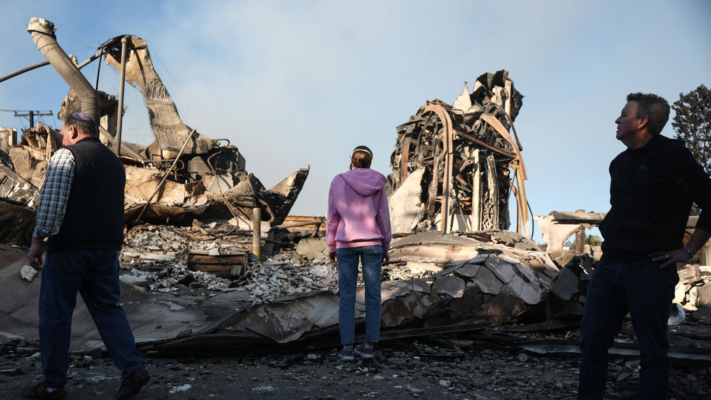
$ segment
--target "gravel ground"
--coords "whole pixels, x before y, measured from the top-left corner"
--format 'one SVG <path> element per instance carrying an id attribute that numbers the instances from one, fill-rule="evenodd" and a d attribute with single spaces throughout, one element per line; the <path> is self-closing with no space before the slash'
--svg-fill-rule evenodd
<path id="1" fill-rule="evenodd" d="M 468 399 L 573 399 L 576 393 L 578 366 L 578 358 L 539 357 L 519 351 L 476 342 L 464 349 L 464 356 L 460 358 L 420 358 L 411 340 L 380 344 L 376 360 L 343 363 L 337 358 L 337 349 L 302 353 L 208 357 L 188 356 L 177 358 L 148 357 L 147 364 L 153 378 L 136 399 L 232 399 L 236 398 L 259 399 L 342 399 L 379 398 L 410 399 L 414 397 Z M 107 355 L 95 358 L 88 356 L 72 356 L 67 399 L 109 399 L 120 383 L 120 376 Z M 15 399 L 21 387 L 41 379 L 41 365 L 37 348 L 18 343 L 0 347 L 0 399 Z M 671 397 L 677 399 L 702 399 L 711 397 L 711 368 L 673 365 Z M 609 374 L 608 398 L 635 398 L 638 381 L 638 361 L 612 360 Z"/>

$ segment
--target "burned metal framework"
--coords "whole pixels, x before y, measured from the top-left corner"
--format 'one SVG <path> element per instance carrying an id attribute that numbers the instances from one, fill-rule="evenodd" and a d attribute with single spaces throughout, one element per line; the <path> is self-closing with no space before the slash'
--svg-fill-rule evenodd
<path id="1" fill-rule="evenodd" d="M 41 18 L 31 18 L 28 28 L 34 42 L 48 61 L 0 78 L 5 80 L 43 65 L 52 65 L 70 87 L 58 115 L 60 119 L 75 112 L 85 112 L 97 122 L 102 143 L 116 152 L 126 168 L 127 180 L 125 191 L 125 219 L 132 225 L 141 221 L 188 225 L 198 217 L 233 220 L 235 232 L 252 232 L 255 255 L 261 252 L 260 230 L 271 236 L 270 225 L 278 226 L 283 223 L 310 173 L 308 168 L 297 170 L 271 189 L 264 187 L 257 177 L 247 172 L 245 159 L 237 147 L 230 144 L 228 139 L 212 139 L 197 132 L 182 121 L 175 104 L 155 69 L 145 40 L 134 36 L 124 35 L 110 39 L 100 46 L 92 57 L 80 64 L 67 55 L 56 40 L 54 23 Z M 21 144 L 16 143 L 16 130 L 0 127 L 0 223 L 20 220 L 24 223 L 5 224 L 5 229 L 0 229 L 0 243 L 28 247 L 37 202 L 36 195 L 43 184 L 46 167 L 53 153 L 60 147 L 61 137 L 57 131 L 45 125 L 40 124 L 23 132 Z M 121 117 L 124 113 L 122 88 L 118 98 L 98 90 L 93 87 L 79 70 L 98 58 L 121 73 L 121 80 L 139 89 L 144 98 L 151 127 L 156 139 L 150 146 L 121 141 Z M 266 229 L 260 227 L 266 221 Z"/>
<path id="2" fill-rule="evenodd" d="M 477 78 L 473 91 L 469 93 L 466 81 L 462 93 L 451 106 L 439 100 L 429 101 L 406 123 L 397 127 L 398 141 L 391 157 L 392 172 L 388 179 L 394 195 L 415 171 L 422 169 L 421 194 L 422 208 L 414 232 L 433 229 L 445 232 L 508 229 L 510 225 L 508 202 L 512 191 L 517 202 L 517 232 L 527 236 L 531 234 L 524 180 L 528 178 L 521 152 L 522 148 L 515 131 L 513 124 L 522 104 L 522 95 L 515 89 L 507 71 L 501 70 L 494 74 L 486 73 Z M 512 181 L 512 170 L 516 181 Z"/>

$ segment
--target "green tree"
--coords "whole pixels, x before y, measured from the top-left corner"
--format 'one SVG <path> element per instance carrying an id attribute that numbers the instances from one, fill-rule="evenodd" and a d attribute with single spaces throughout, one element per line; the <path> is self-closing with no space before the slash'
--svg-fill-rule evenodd
<path id="1" fill-rule="evenodd" d="M 673 103 L 672 107 L 676 114 L 673 119 L 672 125 L 676 133 L 676 138 L 684 141 L 696 159 L 704 168 L 707 172 L 711 172 L 711 91 L 702 84 L 696 89 L 686 94 L 680 94 L 680 99 Z"/>
<path id="2" fill-rule="evenodd" d="M 707 173 L 711 173 L 711 91 L 702 84 L 696 89 L 686 94 L 681 93 L 679 100 L 673 103 L 672 107 L 676 114 L 673 119 L 672 125 L 676 133 L 676 138 L 684 140 L 687 146 L 699 164 L 704 168 Z M 699 209 L 695 204 L 692 210 L 692 215 L 698 215 Z"/>
<path id="3" fill-rule="evenodd" d="M 601 245 L 603 241 L 601 237 L 596 235 L 591 235 L 587 237 L 586 242 L 588 245 L 595 246 Z"/>

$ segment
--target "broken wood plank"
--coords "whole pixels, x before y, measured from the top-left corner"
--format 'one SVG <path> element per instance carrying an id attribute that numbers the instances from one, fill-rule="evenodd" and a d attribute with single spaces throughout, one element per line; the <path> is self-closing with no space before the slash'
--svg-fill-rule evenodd
<path id="1" fill-rule="evenodd" d="M 283 224 L 274 226 L 271 227 L 271 230 L 284 229 L 300 227 L 305 226 L 315 225 L 319 225 L 325 223 L 325 218 L 321 218 L 323 219 L 317 219 L 310 221 L 299 222 Z"/>
<path id="2" fill-rule="evenodd" d="M 199 255 L 189 254 L 189 263 L 204 264 L 227 265 L 239 263 L 244 263 L 246 259 L 245 254 L 229 255 L 212 256 L 206 255 Z"/>
<path id="3" fill-rule="evenodd" d="M 585 224 L 598 225 L 602 222 L 606 215 L 606 213 L 583 212 L 564 212 L 554 211 L 550 214 L 553 218 L 554 222 L 561 224 Z M 694 229 L 698 220 L 698 216 L 690 216 L 688 219 L 686 229 Z"/>

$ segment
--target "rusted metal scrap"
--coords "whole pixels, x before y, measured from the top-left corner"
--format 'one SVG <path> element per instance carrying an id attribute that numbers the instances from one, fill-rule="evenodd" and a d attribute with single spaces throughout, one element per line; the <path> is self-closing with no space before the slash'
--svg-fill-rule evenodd
<path id="1" fill-rule="evenodd" d="M 522 104 L 522 95 L 515 89 L 507 71 L 503 70 L 493 74 L 483 74 L 477 79 L 473 91 L 469 93 L 466 82 L 462 94 L 450 105 L 438 100 L 427 102 L 408 122 L 397 127 L 398 140 L 391 158 L 392 173 L 388 178 L 393 193 L 390 199 L 394 233 L 423 231 L 433 229 L 445 232 L 508 229 L 510 224 L 508 199 L 512 190 L 518 206 L 516 231 L 527 236 L 531 233 L 524 182 L 527 176 L 520 145 L 513 124 Z M 511 170 L 514 174 L 516 183 L 512 181 Z"/>

